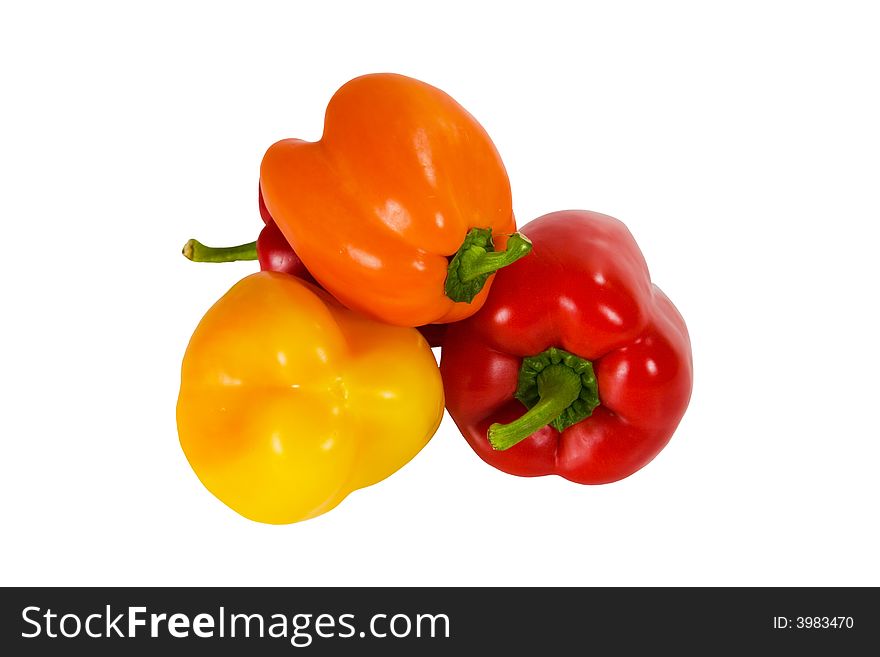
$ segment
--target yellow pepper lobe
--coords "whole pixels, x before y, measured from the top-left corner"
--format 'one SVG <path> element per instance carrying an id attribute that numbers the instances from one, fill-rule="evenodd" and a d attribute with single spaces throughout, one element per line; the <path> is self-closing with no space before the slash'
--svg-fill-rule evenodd
<path id="1" fill-rule="evenodd" d="M 263 523 L 286 524 L 310 518 L 332 509 L 352 491 L 380 481 L 402 467 L 428 442 L 439 424 L 443 410 L 442 382 L 431 350 L 415 329 L 387 326 L 347 310 L 322 291 L 294 277 L 271 272 L 259 272 L 240 281 L 209 310 L 195 330 L 184 357 L 177 411 L 178 432 L 183 451 L 200 480 L 215 496 L 243 516 Z"/>

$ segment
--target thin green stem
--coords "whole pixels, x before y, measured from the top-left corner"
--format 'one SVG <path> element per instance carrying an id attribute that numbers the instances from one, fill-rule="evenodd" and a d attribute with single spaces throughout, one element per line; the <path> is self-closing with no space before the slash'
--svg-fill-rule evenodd
<path id="1" fill-rule="evenodd" d="M 252 260 L 258 260 L 256 241 L 231 247 L 209 247 L 194 239 L 190 239 L 184 246 L 182 252 L 185 257 L 194 262 L 210 262 L 217 263 Z"/>

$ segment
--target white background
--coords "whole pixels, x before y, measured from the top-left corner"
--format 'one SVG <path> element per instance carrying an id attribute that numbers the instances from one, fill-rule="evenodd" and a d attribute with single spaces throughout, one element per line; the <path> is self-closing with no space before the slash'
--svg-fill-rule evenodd
<path id="1" fill-rule="evenodd" d="M 480 3 L 447 1 L 440 3 L 141 3 L 6 3 L 0 16 L 2 284 L 0 583 L 7 585 L 880 585 L 877 503 L 880 496 L 878 261 L 880 122 L 878 21 L 868 2 L 608 3 Z M 556 209 L 585 208 L 612 214 L 630 225 L 657 282 L 681 309 L 692 334 L 696 380 L 690 408 L 669 447 L 645 469 L 618 484 L 584 488 L 556 477 L 521 479 L 502 474 L 477 459 L 447 416 L 432 441 L 414 461 L 384 483 L 355 493 L 331 513 L 303 523 L 275 528 L 243 520 L 202 489 L 178 446 L 174 414 L 182 353 L 203 311 L 256 264 L 194 265 L 179 254 L 187 237 L 224 245 L 255 239 L 260 226 L 255 196 L 260 158 L 269 144 L 283 137 L 320 138 L 325 102 L 349 78 L 377 70 L 409 74 L 446 90 L 484 123 L 508 166 L 519 223 Z"/>

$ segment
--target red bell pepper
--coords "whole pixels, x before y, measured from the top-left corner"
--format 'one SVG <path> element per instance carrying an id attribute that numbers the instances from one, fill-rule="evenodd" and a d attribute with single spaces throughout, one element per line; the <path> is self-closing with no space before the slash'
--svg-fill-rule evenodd
<path id="1" fill-rule="evenodd" d="M 687 408 L 692 388 L 692 354 L 685 322 L 668 298 L 651 282 L 645 261 L 629 230 L 615 218 L 587 211 L 566 211 L 547 214 L 520 229 L 533 242 L 532 254 L 499 271 L 484 307 L 474 316 L 450 326 L 444 340 L 441 365 L 448 411 L 476 453 L 499 470 L 521 476 L 560 475 L 579 484 L 600 484 L 620 480 L 648 464 L 668 442 Z"/>

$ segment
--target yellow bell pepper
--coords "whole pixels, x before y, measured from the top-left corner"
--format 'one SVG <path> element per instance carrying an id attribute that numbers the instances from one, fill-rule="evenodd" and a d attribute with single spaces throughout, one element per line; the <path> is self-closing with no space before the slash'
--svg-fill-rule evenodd
<path id="1" fill-rule="evenodd" d="M 195 330 L 184 356 L 177 415 L 180 443 L 191 466 L 207 489 L 239 514 L 256 521 L 279 524 L 301 521 L 331 510 L 352 491 L 377 483 L 405 465 L 430 439 L 440 423 L 444 407 L 443 388 L 438 367 L 427 343 L 415 329 L 389 326 L 349 311 L 322 290 L 290 275 L 262 271 L 238 282 L 208 311 Z"/>

